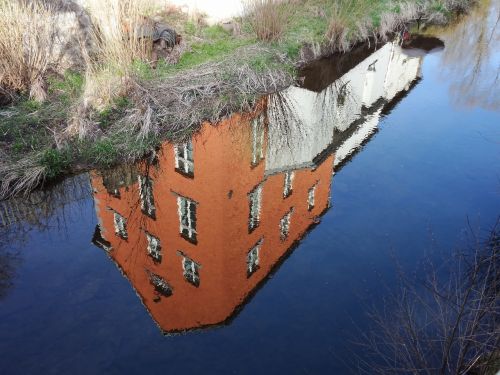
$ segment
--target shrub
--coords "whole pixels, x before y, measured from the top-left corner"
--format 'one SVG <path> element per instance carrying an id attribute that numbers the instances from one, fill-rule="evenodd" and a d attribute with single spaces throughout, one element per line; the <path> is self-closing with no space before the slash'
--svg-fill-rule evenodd
<path id="1" fill-rule="evenodd" d="M 18 0 L 0 0 L 0 88 L 13 92 L 29 93 L 30 98 L 40 101 L 44 100 L 47 94 L 46 83 L 46 74 L 58 63 L 54 59 L 54 51 L 57 38 L 57 25 L 52 21 L 55 13 L 51 4 L 40 1 Z"/>

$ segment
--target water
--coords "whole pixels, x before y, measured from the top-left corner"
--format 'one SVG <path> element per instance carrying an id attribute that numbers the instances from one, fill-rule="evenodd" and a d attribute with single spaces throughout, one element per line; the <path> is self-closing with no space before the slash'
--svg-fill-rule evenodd
<path id="1" fill-rule="evenodd" d="M 49 192 L 39 192 L 28 200 L 5 202 L 1 206 L 0 255 L 0 370 L 1 374 L 57 373 L 215 373 L 219 374 L 282 373 L 349 373 L 349 363 L 358 348 L 353 342 L 371 325 L 365 314 L 371 305 L 380 305 L 396 284 L 395 259 L 406 269 L 413 271 L 426 254 L 462 247 L 468 220 L 479 233 L 494 224 L 500 212 L 499 83 L 497 3 L 481 8 L 463 22 L 438 32 L 446 47 L 431 42 L 430 53 L 386 43 L 373 52 L 362 51 L 342 68 L 322 61 L 312 72 L 304 72 L 304 88 L 293 88 L 261 102 L 254 113 L 234 116 L 216 128 L 207 126 L 188 143 L 165 146 L 156 159 L 142 165 L 75 177 Z"/>

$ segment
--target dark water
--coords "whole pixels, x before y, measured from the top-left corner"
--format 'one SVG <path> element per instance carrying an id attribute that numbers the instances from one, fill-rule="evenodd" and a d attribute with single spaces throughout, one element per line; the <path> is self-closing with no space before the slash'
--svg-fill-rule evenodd
<path id="1" fill-rule="evenodd" d="M 371 325 L 365 314 L 369 306 L 378 305 L 396 284 L 394 257 L 410 271 L 432 250 L 446 251 L 463 245 L 468 220 L 479 233 L 493 226 L 500 212 L 500 120 L 498 3 L 476 10 L 470 17 L 438 33 L 446 46 L 429 51 L 402 48 L 390 43 L 362 56 L 354 65 L 333 73 L 325 66 L 320 83 L 303 89 L 293 88 L 262 103 L 255 113 L 234 117 L 217 128 L 207 127 L 188 144 L 166 145 L 153 164 L 79 176 L 47 193 L 38 193 L 29 199 L 1 203 L 0 234 L 0 374 L 59 373 L 212 373 L 223 374 L 278 373 L 349 373 L 349 362 L 358 347 L 350 342 Z M 148 255 L 147 235 L 158 238 L 162 247 Z M 139 191 L 138 176 L 148 176 Z M 291 192 L 285 190 L 289 177 Z M 121 216 L 127 223 L 120 228 Z"/>

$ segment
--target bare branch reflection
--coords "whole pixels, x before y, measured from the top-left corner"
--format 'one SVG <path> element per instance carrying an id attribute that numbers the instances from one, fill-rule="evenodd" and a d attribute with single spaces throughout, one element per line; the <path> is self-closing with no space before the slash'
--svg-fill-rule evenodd
<path id="1" fill-rule="evenodd" d="M 451 82 L 450 93 L 455 105 L 468 108 L 479 107 L 490 110 L 500 110 L 500 87 L 499 83 L 500 65 L 500 34 L 499 30 L 500 12 L 500 4 L 498 0 L 483 1 L 469 14 L 458 19 L 456 23 L 436 32 L 445 40 L 446 47 L 441 57 L 444 77 Z"/>

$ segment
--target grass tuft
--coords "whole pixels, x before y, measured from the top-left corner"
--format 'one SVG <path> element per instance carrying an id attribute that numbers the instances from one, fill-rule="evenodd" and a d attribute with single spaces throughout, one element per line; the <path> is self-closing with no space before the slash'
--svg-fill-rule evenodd
<path id="1" fill-rule="evenodd" d="M 290 12 L 289 13 L 290 8 L 287 1 L 279 0 L 246 0 L 245 9 L 249 21 L 252 28 L 260 41 L 271 41 L 278 40 L 285 30 Z"/>
<path id="2" fill-rule="evenodd" d="M 56 67 L 57 63 L 55 56 L 57 37 L 57 27 L 54 21 L 54 9 L 52 5 L 41 1 L 17 0 L 0 0 L 0 88 L 26 94 L 32 99 L 43 102 L 47 97 L 46 79 L 48 72 Z"/>

